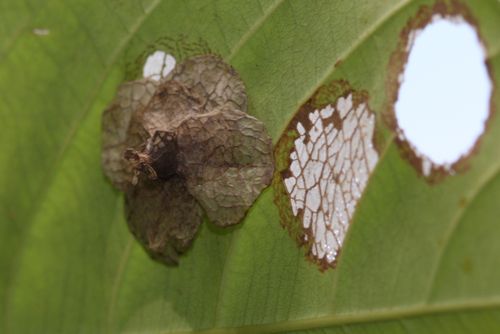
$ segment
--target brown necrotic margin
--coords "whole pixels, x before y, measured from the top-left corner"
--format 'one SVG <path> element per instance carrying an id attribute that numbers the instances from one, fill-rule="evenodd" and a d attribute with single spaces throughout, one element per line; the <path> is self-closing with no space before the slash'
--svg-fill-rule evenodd
<path id="1" fill-rule="evenodd" d="M 434 184 L 443 180 L 446 176 L 459 172 L 463 172 L 468 169 L 470 157 L 478 152 L 482 136 L 487 130 L 495 109 L 494 98 L 496 87 L 492 73 L 492 69 L 488 59 L 485 60 L 489 76 L 493 86 L 490 101 L 490 112 L 483 132 L 476 141 L 473 147 L 469 152 L 454 163 L 448 166 L 431 163 L 430 173 L 426 176 L 424 175 L 423 164 L 424 157 L 402 136 L 402 130 L 399 128 L 395 114 L 394 105 L 398 98 L 399 88 L 400 84 L 399 79 L 403 73 L 410 53 L 409 43 L 412 43 L 410 36 L 415 31 L 421 30 L 427 25 L 432 22 L 434 16 L 438 15 L 443 18 L 452 20 L 457 18 L 461 18 L 471 25 L 475 30 L 482 44 L 486 47 L 487 46 L 479 31 L 477 22 L 472 15 L 468 8 L 462 3 L 455 0 L 450 1 L 438 1 L 432 6 L 421 6 L 415 17 L 409 20 L 405 28 L 401 31 L 399 41 L 396 49 L 391 56 L 388 65 L 388 73 L 386 82 L 387 102 L 386 112 L 384 114 L 384 118 L 388 125 L 396 134 L 395 139 L 402 152 L 403 155 L 422 176 L 424 176 L 429 183 Z"/>
<path id="2" fill-rule="evenodd" d="M 286 229 L 299 246 L 307 248 L 306 258 L 313 263 L 317 264 L 320 270 L 324 271 L 330 268 L 335 268 L 341 255 L 342 247 L 338 252 L 336 259 L 332 263 L 328 263 L 325 259 L 319 259 L 313 256 L 311 249 L 314 238 L 310 229 L 304 229 L 302 220 L 303 210 L 299 211 L 297 216 L 293 215 L 290 198 L 284 184 L 284 179 L 291 176 L 290 165 L 291 164 L 290 155 L 294 148 L 294 142 L 299 136 L 297 129 L 297 123 L 301 122 L 305 128 L 311 128 L 312 124 L 308 117 L 311 112 L 322 109 L 329 105 L 335 105 L 338 99 L 352 94 L 353 105 L 358 105 L 362 103 L 366 103 L 369 110 L 369 94 L 365 91 L 355 91 L 346 80 L 336 80 L 317 89 L 310 99 L 301 106 L 287 126 L 277 143 L 274 150 L 275 164 L 275 169 L 272 184 L 274 191 L 274 201 L 279 209 L 281 226 Z M 376 151 L 380 153 L 380 142 L 377 122 L 375 122 L 375 128 L 372 140 Z M 332 116 L 334 126 L 338 129 L 342 128 L 341 120 L 336 111 Z"/>

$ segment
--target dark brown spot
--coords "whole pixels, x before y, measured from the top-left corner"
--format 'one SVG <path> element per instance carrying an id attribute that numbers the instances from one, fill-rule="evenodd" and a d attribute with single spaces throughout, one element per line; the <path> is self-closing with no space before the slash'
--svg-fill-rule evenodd
<path id="1" fill-rule="evenodd" d="M 462 264 L 462 271 L 466 274 L 470 274 L 473 272 L 474 268 L 474 264 L 470 258 L 469 257 L 465 257 Z"/>

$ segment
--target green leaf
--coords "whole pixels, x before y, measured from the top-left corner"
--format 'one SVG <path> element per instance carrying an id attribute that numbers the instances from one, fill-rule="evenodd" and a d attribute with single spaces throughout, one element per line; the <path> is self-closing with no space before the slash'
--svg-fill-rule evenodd
<path id="1" fill-rule="evenodd" d="M 425 182 L 402 156 L 381 118 L 386 106 L 385 82 L 389 58 L 397 45 L 400 31 L 425 1 L 395 0 L 373 1 L 245 1 L 75 0 L 71 1 L 5 0 L 0 3 L 0 201 L 0 329 L 7 333 L 72 333 L 238 331 L 247 332 L 314 331 L 366 333 L 433 332 L 494 332 L 500 330 L 500 225 L 498 203 L 500 196 L 500 118 L 493 116 L 478 152 L 470 161 L 470 170 L 432 186 Z M 381 127 L 383 153 L 358 208 L 337 268 L 323 273 L 305 259 L 304 253 L 280 226 L 278 209 L 273 202 L 273 189 L 268 188 L 257 201 L 242 226 L 222 231 L 205 223 L 193 247 L 177 268 L 168 268 L 150 260 L 127 230 L 123 212 L 123 197 L 105 180 L 100 165 L 100 117 L 119 84 L 134 71 L 146 51 L 163 45 L 180 58 L 190 51 L 184 46 L 197 44 L 223 56 L 240 74 L 247 87 L 250 113 L 263 121 L 276 142 L 300 105 L 320 86 L 334 79 L 347 79 L 354 88 L 367 91 Z M 500 83 L 500 3 L 496 0 L 466 1 L 484 38 L 494 79 Z M 500 94 L 496 88 L 493 103 L 500 106 Z"/>

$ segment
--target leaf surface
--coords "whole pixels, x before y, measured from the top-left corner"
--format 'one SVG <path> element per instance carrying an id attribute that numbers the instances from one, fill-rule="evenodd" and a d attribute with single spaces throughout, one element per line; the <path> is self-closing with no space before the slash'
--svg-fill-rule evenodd
<path id="1" fill-rule="evenodd" d="M 240 1 L 81 0 L 69 1 L 7 0 L 0 3 L 0 150 L 0 328 L 7 333 L 141 332 L 150 333 L 220 331 L 397 333 L 402 332 L 492 332 L 500 330 L 500 227 L 498 203 L 500 196 L 500 118 L 494 116 L 468 171 L 432 186 L 425 182 L 401 155 L 381 117 L 386 102 L 385 83 L 388 62 L 403 27 L 425 1 L 395 0 L 373 1 Z M 347 79 L 354 88 L 367 91 L 381 129 L 381 156 L 353 219 L 337 269 L 320 273 L 280 226 L 272 188 L 268 188 L 253 206 L 242 226 L 223 230 L 204 224 L 194 245 L 175 270 L 152 262 L 128 232 L 124 219 L 123 198 L 104 177 L 100 164 L 101 113 L 111 101 L 119 84 L 126 80 L 127 70 L 145 52 L 166 39 L 170 48 L 177 41 L 199 42 L 225 58 L 241 76 L 247 88 L 249 113 L 265 123 L 275 143 L 297 110 L 318 87 L 335 79 Z M 466 1 L 479 24 L 495 81 L 500 82 L 500 3 L 496 0 Z M 169 51 L 179 58 L 188 51 L 182 45 Z M 500 95 L 496 89 L 493 102 L 500 106 Z"/>

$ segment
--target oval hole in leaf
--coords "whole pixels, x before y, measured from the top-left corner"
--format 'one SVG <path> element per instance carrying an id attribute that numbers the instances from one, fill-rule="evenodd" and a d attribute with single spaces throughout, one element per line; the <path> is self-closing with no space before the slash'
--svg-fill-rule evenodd
<path id="1" fill-rule="evenodd" d="M 485 53 L 475 28 L 460 17 L 450 17 L 434 16 L 433 20 L 422 29 L 410 32 L 408 45 L 409 51 L 408 61 L 402 74 L 399 78 L 401 84 L 394 108 L 399 130 L 399 135 L 407 141 L 422 161 L 421 171 L 425 176 L 429 176 L 434 166 L 444 166 L 447 171 L 452 172 L 451 165 L 470 153 L 479 137 L 483 133 L 489 113 L 492 86 L 485 60 Z"/>

